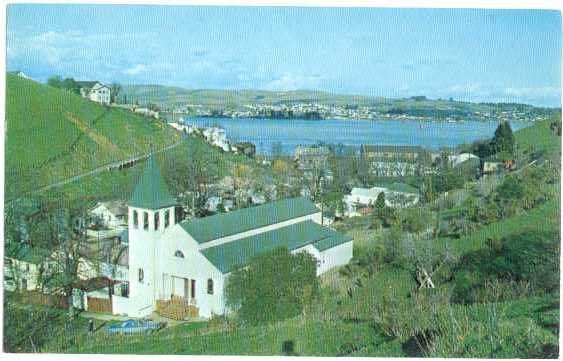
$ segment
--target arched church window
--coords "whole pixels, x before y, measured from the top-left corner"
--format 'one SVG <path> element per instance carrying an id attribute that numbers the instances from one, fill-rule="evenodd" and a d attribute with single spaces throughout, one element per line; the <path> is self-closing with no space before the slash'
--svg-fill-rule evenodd
<path id="1" fill-rule="evenodd" d="M 184 258 L 184 255 L 182 251 L 178 250 L 176 250 L 174 254 L 174 256 L 180 258 Z"/>
<path id="2" fill-rule="evenodd" d="M 214 289 L 213 281 L 212 279 L 208 279 L 207 284 L 207 293 L 211 295 L 213 295 L 214 290 L 213 287 Z"/>
<path id="3" fill-rule="evenodd" d="M 140 268 L 138 272 L 138 274 L 139 282 L 143 282 L 144 278 L 144 273 L 143 269 Z"/>
<path id="4" fill-rule="evenodd" d="M 138 218 L 138 213 L 135 209 L 133 212 L 133 222 L 134 228 L 138 228 L 139 221 Z"/>

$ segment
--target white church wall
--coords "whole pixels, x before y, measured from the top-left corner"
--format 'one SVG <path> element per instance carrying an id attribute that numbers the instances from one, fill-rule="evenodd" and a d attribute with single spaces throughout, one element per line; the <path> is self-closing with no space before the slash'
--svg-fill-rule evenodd
<path id="1" fill-rule="evenodd" d="M 129 303 L 129 298 L 115 295 L 112 295 L 112 310 L 113 314 L 118 315 L 127 315 L 129 311 L 130 304 Z"/>
<path id="2" fill-rule="evenodd" d="M 158 298 L 163 299 L 167 299 L 170 297 L 167 293 L 167 285 L 164 284 L 164 274 L 174 277 L 174 289 L 173 293 L 183 297 L 183 279 L 195 280 L 195 299 L 196 305 L 199 309 L 199 315 L 203 317 L 209 317 L 213 314 L 224 314 L 224 309 L 223 292 L 224 278 L 223 274 L 218 270 L 200 253 L 198 244 L 180 225 L 176 225 L 160 239 L 158 248 L 159 265 L 158 276 L 156 282 L 156 286 L 159 292 Z M 207 294 L 207 285 L 208 279 L 212 279 L 213 283 L 213 295 Z M 179 250 L 184 256 L 184 258 L 176 257 L 175 254 Z"/>
<path id="3" fill-rule="evenodd" d="M 321 262 L 320 267 L 318 270 L 318 275 L 322 274 L 326 272 L 335 267 L 345 265 L 349 263 L 353 256 L 353 241 L 347 242 L 320 252 L 320 256 Z"/>

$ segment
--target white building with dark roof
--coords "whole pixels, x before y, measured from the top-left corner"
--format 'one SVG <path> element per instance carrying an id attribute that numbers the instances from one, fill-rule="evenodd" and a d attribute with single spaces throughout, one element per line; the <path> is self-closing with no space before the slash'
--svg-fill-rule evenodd
<path id="1" fill-rule="evenodd" d="M 78 81 L 76 82 L 79 87 L 81 96 L 90 100 L 96 102 L 104 104 L 110 104 L 111 100 L 111 89 L 107 86 L 97 81 Z"/>
<path id="2" fill-rule="evenodd" d="M 291 198 L 207 217 L 179 222 L 175 214 L 175 200 L 170 194 L 154 160 L 150 156 L 147 166 L 138 183 L 128 204 L 128 236 L 129 240 L 128 257 L 128 297 L 112 296 L 114 314 L 126 314 L 133 317 L 144 317 L 156 312 L 164 316 L 179 319 L 187 317 L 207 317 L 228 312 L 225 304 L 224 287 L 230 273 L 246 264 L 256 255 L 282 246 L 293 252 L 307 251 L 317 260 L 317 275 L 349 262 L 353 254 L 353 242 L 351 238 L 321 225 L 321 212 L 310 200 L 303 198 Z"/>

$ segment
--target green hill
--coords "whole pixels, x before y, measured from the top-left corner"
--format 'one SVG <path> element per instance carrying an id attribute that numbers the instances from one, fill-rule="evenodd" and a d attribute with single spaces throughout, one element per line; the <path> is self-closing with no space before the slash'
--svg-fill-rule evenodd
<path id="1" fill-rule="evenodd" d="M 538 122 L 532 126 L 521 129 L 515 132 L 515 138 L 518 145 L 520 147 L 524 150 L 533 151 L 544 151 L 548 153 L 553 153 L 560 152 L 561 148 L 561 137 L 556 134 L 550 127 L 554 120 L 546 120 L 544 121 Z M 560 115 L 559 120 L 560 122 Z"/>
<path id="2" fill-rule="evenodd" d="M 117 160 L 148 152 L 152 143 L 156 149 L 179 141 L 181 135 L 161 122 L 148 120 L 125 110 L 107 107 L 84 99 L 77 95 L 29 80 L 7 74 L 6 91 L 6 139 L 5 152 L 6 180 L 6 199 L 68 178 L 91 170 Z"/>

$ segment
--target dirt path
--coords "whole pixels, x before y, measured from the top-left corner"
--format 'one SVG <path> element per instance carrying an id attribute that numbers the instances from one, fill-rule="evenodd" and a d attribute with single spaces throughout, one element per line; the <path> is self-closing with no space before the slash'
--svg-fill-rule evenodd
<path id="1" fill-rule="evenodd" d="M 64 116 L 75 125 L 79 129 L 97 144 L 101 147 L 110 151 L 115 154 L 122 156 L 124 155 L 123 151 L 113 143 L 106 137 L 95 130 L 79 119 L 67 111 Z"/>

